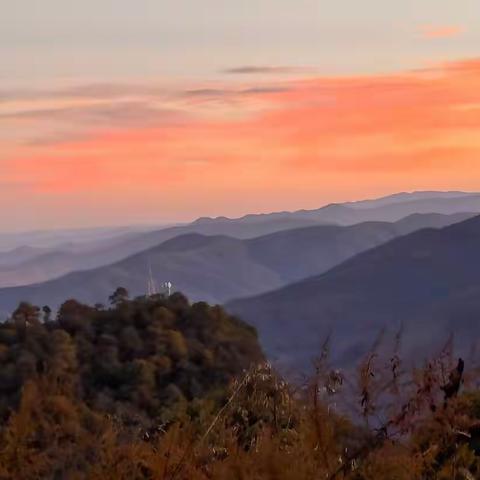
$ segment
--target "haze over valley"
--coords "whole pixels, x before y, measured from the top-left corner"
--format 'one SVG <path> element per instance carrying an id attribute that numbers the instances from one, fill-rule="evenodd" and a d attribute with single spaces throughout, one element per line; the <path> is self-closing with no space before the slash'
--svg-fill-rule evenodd
<path id="1" fill-rule="evenodd" d="M 460 348 L 470 348 L 469 322 L 476 308 L 474 304 L 457 312 L 454 307 L 467 292 L 475 292 L 477 287 L 476 262 L 476 233 L 480 211 L 480 194 L 458 192 L 416 192 L 399 194 L 372 200 L 328 205 L 318 209 L 245 216 L 237 219 L 203 217 L 189 224 L 163 228 L 136 229 L 127 227 L 100 231 L 58 232 L 22 234 L 22 247 L 0 254 L 0 308 L 5 318 L 22 301 L 51 307 L 56 312 L 68 297 L 89 304 L 108 304 L 110 295 L 119 286 L 126 288 L 133 297 L 147 295 L 150 281 L 159 292 L 164 282 L 172 282 L 174 291 L 180 291 L 192 300 L 226 305 L 227 309 L 257 328 L 266 354 L 280 366 L 307 371 L 323 337 L 330 335 L 335 339 L 335 357 L 341 365 L 355 364 L 383 330 L 391 337 L 403 325 L 406 351 L 420 359 L 456 331 Z M 452 310 L 457 315 L 458 327 L 449 315 Z M 429 340 L 417 341 L 420 330 Z M 436 335 L 426 335 L 432 328 Z"/>

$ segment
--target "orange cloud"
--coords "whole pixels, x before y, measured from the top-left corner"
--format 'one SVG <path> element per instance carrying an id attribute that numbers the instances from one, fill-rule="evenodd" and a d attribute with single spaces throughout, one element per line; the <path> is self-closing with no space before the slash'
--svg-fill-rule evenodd
<path id="1" fill-rule="evenodd" d="M 68 137 L 55 143 L 19 145 L 2 161 L 6 178 L 22 182 L 21 202 L 27 188 L 31 199 L 54 199 L 75 210 L 94 201 L 99 204 L 92 212 L 91 223 L 98 223 L 107 216 L 112 223 L 140 220 L 179 220 L 206 214 L 238 215 L 251 211 L 316 207 L 325 202 L 366 196 L 408 189 L 478 189 L 480 182 L 480 59 L 449 64 L 426 70 L 379 76 L 335 77 L 299 79 L 289 82 L 282 88 L 256 88 L 240 85 L 235 95 L 218 111 L 209 112 L 210 104 L 199 106 L 180 96 L 174 101 L 177 109 L 194 108 L 181 122 L 148 115 L 146 123 L 136 116 L 134 123 L 113 121 L 111 126 L 94 124 L 85 138 Z M 216 96 L 215 89 L 203 90 L 199 88 L 194 96 Z M 217 96 L 225 99 L 226 85 Z M 7 201 L 7 193 L 0 193 L 0 200 Z"/>
<path id="2" fill-rule="evenodd" d="M 447 25 L 439 26 L 429 25 L 425 25 L 419 28 L 419 32 L 423 38 L 432 39 L 440 39 L 457 37 L 465 32 L 465 28 L 461 26 L 455 25 Z"/>

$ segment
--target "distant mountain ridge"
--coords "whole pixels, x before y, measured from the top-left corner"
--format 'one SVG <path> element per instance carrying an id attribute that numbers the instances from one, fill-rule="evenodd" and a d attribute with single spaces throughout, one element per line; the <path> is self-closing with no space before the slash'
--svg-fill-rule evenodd
<path id="1" fill-rule="evenodd" d="M 19 286 L 42 282 L 57 278 L 70 272 L 86 270 L 114 263 L 140 252 L 154 247 L 167 240 L 184 234 L 195 233 L 206 235 L 224 235 L 241 239 L 253 238 L 277 232 L 318 225 L 352 225 L 371 221 L 386 222 L 395 222 L 407 216 L 418 213 L 455 214 L 470 216 L 480 212 L 480 194 L 457 192 L 414 192 L 396 194 L 378 199 L 340 204 L 333 204 L 314 210 L 300 210 L 296 212 L 276 212 L 268 214 L 250 214 L 238 219 L 218 218 L 200 218 L 192 223 L 154 230 L 144 227 L 129 227 L 52 232 L 32 232 L 32 243 L 43 245 L 35 252 L 26 253 L 23 249 L 0 253 L 0 287 Z M 10 242 L 15 238 L 26 242 L 29 234 L 19 234 L 18 238 L 0 234 L 0 246 L 3 240 Z"/>
<path id="2" fill-rule="evenodd" d="M 233 298 L 252 295 L 279 288 L 288 284 L 325 271 L 361 252 L 423 227 L 432 225 L 441 226 L 462 220 L 462 216 L 422 215 L 404 219 L 398 223 L 370 222 L 349 226 L 322 225 L 282 231 L 250 239 L 240 239 L 224 236 L 207 236 L 195 233 L 179 236 L 113 264 L 89 270 L 70 273 L 58 279 L 22 287 L 0 288 L 0 312 L 10 312 L 21 299 L 36 303 L 46 303 L 55 308 L 66 298 L 72 297 L 88 303 L 105 302 L 116 286 L 125 286 L 134 295 L 144 294 L 149 265 L 156 275 L 158 282 L 169 280 L 173 282 L 175 287 L 195 300 L 204 300 L 214 303 L 222 303 Z"/>
<path id="3" fill-rule="evenodd" d="M 442 192 L 440 191 L 415 191 L 413 192 L 401 192 L 389 195 L 384 197 L 373 199 L 349 202 L 344 202 L 343 205 L 355 208 L 372 208 L 399 203 L 409 202 L 410 201 L 438 199 L 453 199 L 479 195 L 475 192 L 449 191 Z"/>
<path id="4" fill-rule="evenodd" d="M 71 272 L 87 270 L 119 261 L 137 253 L 154 247 L 166 241 L 185 234 L 196 233 L 204 235 L 226 235 L 236 238 L 253 238 L 257 236 L 274 232 L 322 224 L 313 220 L 292 218 L 272 220 L 268 218 L 263 222 L 258 222 L 254 224 L 224 223 L 215 223 L 209 224 L 197 223 L 136 234 L 125 234 L 106 241 L 98 242 L 88 248 L 66 248 L 38 250 L 38 255 L 33 255 L 23 261 L 19 259 L 13 259 L 14 252 L 5 253 L 4 257 L 10 260 L 2 265 L 0 256 L 0 287 L 18 286 L 41 282 L 56 278 Z"/>
<path id="5" fill-rule="evenodd" d="M 296 218 L 308 219 L 327 223 L 342 224 L 350 224 L 368 221 L 396 221 L 405 216 L 417 213 L 432 213 L 449 214 L 467 212 L 480 213 L 480 193 L 472 193 L 456 191 L 447 192 L 429 191 L 421 191 L 417 192 L 402 192 L 375 199 L 349 202 L 332 203 L 316 209 L 278 212 L 255 214 L 250 214 L 237 218 L 219 217 L 213 218 L 204 216 L 193 223 L 204 223 L 202 224 L 265 221 L 266 218 L 281 218 L 285 219 Z"/>

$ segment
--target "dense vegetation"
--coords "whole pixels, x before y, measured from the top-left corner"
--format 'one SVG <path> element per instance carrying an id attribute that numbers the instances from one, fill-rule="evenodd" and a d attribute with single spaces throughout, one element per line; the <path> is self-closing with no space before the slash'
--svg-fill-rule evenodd
<path id="1" fill-rule="evenodd" d="M 184 406 L 192 400 L 210 396 L 225 387 L 231 379 L 263 357 L 253 329 L 226 314 L 220 307 L 211 307 L 204 303 L 189 304 L 186 298 L 178 293 L 166 298 L 159 296 L 128 301 L 128 292 L 119 288 L 111 297 L 112 308 L 92 307 L 70 300 L 62 305 L 55 320 L 51 320 L 51 310 L 46 306 L 42 311 L 37 307 L 24 303 L 19 306 L 10 320 L 0 326 L 0 415 L 5 419 L 12 407 L 18 404 L 20 392 L 25 383 L 41 374 L 47 374 L 57 382 L 69 386 L 78 398 L 96 411 L 106 412 L 128 422 L 134 422 L 143 426 L 170 421 L 175 415 L 175 410 Z"/>
<path id="2" fill-rule="evenodd" d="M 53 320 L 51 310 L 22 303 L 8 322 L 0 326 L 0 396 L 2 421 L 0 431 L 0 479 L 185 480 L 315 480 L 319 479 L 378 480 L 468 480 L 480 478 L 480 396 L 476 392 L 476 371 L 471 360 L 454 360 L 450 344 L 424 368 L 410 372 L 403 365 L 397 350 L 386 356 L 375 346 L 353 375 L 333 369 L 329 362 L 329 346 L 327 341 L 315 363 L 315 376 L 294 388 L 281 380 L 264 360 L 253 330 L 221 309 L 202 303 L 190 304 L 182 294 L 129 300 L 125 290 L 119 289 L 111 296 L 112 308 L 84 306 L 73 300 L 66 301 Z"/>

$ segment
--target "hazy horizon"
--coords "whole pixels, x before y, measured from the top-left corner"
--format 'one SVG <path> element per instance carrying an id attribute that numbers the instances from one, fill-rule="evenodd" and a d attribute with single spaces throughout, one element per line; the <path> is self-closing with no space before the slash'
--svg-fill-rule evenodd
<path id="1" fill-rule="evenodd" d="M 339 200 L 317 205 L 310 208 L 286 209 L 277 209 L 261 211 L 246 211 L 236 216 L 220 215 L 209 215 L 208 213 L 176 222 L 162 222 L 161 220 L 148 222 L 134 222 L 121 224 L 115 223 L 92 224 L 81 226 L 58 225 L 51 228 L 0 230 L 0 234 L 9 235 L 24 234 L 39 232 L 56 232 L 80 230 L 85 231 L 125 229 L 131 229 L 136 230 L 158 228 L 166 228 L 178 225 L 186 225 L 200 219 L 209 218 L 226 218 L 232 220 L 240 219 L 249 215 L 261 215 L 268 214 L 315 210 L 332 205 L 353 203 L 381 199 L 403 194 L 432 193 L 444 194 L 448 193 L 466 195 L 476 195 L 480 193 L 475 191 L 464 191 L 452 189 L 446 190 L 431 190 L 393 191 L 380 196 L 369 196 Z"/>

